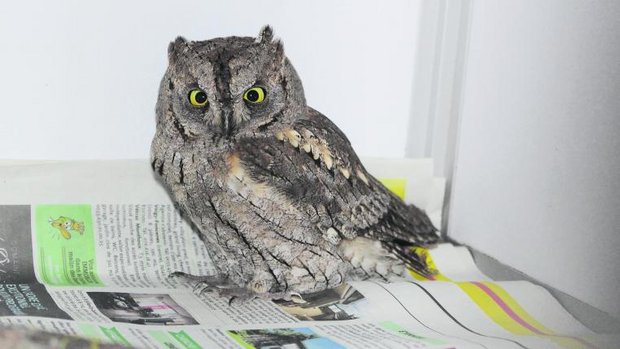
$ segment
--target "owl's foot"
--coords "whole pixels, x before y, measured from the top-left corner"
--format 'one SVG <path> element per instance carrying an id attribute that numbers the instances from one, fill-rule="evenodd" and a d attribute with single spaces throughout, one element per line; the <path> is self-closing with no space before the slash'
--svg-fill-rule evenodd
<path id="1" fill-rule="evenodd" d="M 229 305 L 234 305 L 242 304 L 255 299 L 261 299 L 269 301 L 274 300 L 290 300 L 296 303 L 306 303 L 300 295 L 295 293 L 291 294 L 290 292 L 263 293 L 259 293 L 243 287 L 233 287 L 227 288 L 219 287 L 215 287 L 215 291 L 220 297 L 227 298 Z M 210 289 L 201 292 L 214 292 Z"/>
<path id="2" fill-rule="evenodd" d="M 229 288 L 217 288 L 216 291 L 219 296 L 228 299 L 229 306 L 235 304 L 235 305 L 242 304 L 260 297 L 261 296 L 253 291 L 240 287 L 231 287 Z"/>
<path id="3" fill-rule="evenodd" d="M 259 293 L 247 288 L 241 287 L 231 281 L 226 276 L 212 275 L 198 276 L 180 272 L 173 272 L 168 277 L 179 279 L 192 285 L 194 293 L 199 297 L 205 294 L 216 294 L 221 297 L 228 299 L 229 305 L 236 304 L 241 304 L 257 298 L 268 300 L 278 299 L 291 300 L 297 303 L 304 303 L 303 298 L 298 293 L 284 292 L 268 293 L 270 292 Z"/>
<path id="4" fill-rule="evenodd" d="M 239 288 L 237 284 L 232 283 L 227 277 L 218 275 L 194 275 L 176 271 L 172 273 L 167 277 L 177 279 L 193 286 L 194 293 L 200 296 L 205 293 L 219 293 L 218 290 L 233 288 Z"/>
<path id="5" fill-rule="evenodd" d="M 217 275 L 207 275 L 199 276 L 176 271 L 168 275 L 168 278 L 181 280 L 187 283 L 194 284 L 194 287 L 200 284 L 208 284 L 212 285 L 225 284 L 229 283 L 228 278 L 223 276 Z"/>

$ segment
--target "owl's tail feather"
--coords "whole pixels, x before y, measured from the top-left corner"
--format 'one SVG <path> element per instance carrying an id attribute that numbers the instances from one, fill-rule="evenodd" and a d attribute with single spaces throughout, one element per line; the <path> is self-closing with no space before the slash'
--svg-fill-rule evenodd
<path id="1" fill-rule="evenodd" d="M 426 248 L 414 245 L 400 245 L 392 247 L 392 252 L 409 268 L 428 279 L 434 279 L 439 273 L 427 249 Z"/>

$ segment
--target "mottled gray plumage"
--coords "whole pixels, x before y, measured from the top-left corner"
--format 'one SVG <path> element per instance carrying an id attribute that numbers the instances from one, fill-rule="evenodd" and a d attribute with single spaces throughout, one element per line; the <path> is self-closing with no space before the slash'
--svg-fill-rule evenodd
<path id="1" fill-rule="evenodd" d="M 411 205 L 406 205 L 365 170 L 343 132 L 323 115 L 306 105 L 302 84 L 293 67 L 284 54 L 282 43 L 273 39 L 271 27 L 265 27 L 257 38 L 245 37 L 218 38 L 206 41 L 188 41 L 178 37 L 169 47 L 169 66 L 162 80 L 157 105 L 157 129 L 152 145 L 152 166 L 167 186 L 178 205 L 196 227 L 219 271 L 219 276 L 197 277 L 221 294 L 242 297 L 286 298 L 292 294 L 304 294 L 334 287 L 347 280 L 374 278 L 389 279 L 403 274 L 406 265 L 426 274 L 430 273 L 422 258 L 411 252 L 410 246 L 421 246 L 435 243 L 439 237 L 425 213 Z M 254 86 L 264 91 L 264 101 L 258 102 L 260 91 L 249 92 Z"/>

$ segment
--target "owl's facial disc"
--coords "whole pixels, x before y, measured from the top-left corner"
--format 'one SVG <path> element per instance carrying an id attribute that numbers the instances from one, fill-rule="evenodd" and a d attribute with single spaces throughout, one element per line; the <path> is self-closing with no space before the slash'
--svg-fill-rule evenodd
<path id="1" fill-rule="evenodd" d="M 181 38 L 172 43 L 169 48 L 169 67 L 165 77 L 170 81 L 161 86 L 169 89 L 163 96 L 167 99 L 174 115 L 173 126 L 191 136 L 207 136 L 212 139 L 234 139 L 237 135 L 249 132 L 258 132 L 282 114 L 283 110 L 292 106 L 305 104 L 301 87 L 296 74 L 284 56 L 282 45 L 279 41 L 273 41 L 271 33 L 263 30 L 257 39 L 249 37 L 236 37 L 218 38 L 206 41 L 187 41 Z M 297 87 L 294 98 L 290 98 L 292 86 Z"/>

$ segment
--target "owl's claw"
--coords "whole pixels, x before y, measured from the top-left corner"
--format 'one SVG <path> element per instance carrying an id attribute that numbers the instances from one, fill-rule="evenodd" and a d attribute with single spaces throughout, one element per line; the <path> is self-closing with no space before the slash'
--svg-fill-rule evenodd
<path id="1" fill-rule="evenodd" d="M 215 275 L 208 275 L 200 276 L 189 274 L 182 272 L 177 271 L 169 274 L 167 278 L 176 279 L 180 279 L 187 282 L 196 282 L 196 286 L 202 284 L 216 285 L 223 284 L 229 284 L 228 278 L 223 276 Z"/>
<path id="2" fill-rule="evenodd" d="M 216 294 L 220 297 L 227 298 L 229 305 L 238 304 L 242 304 L 257 298 L 265 300 L 270 300 L 279 299 L 290 300 L 296 303 L 301 304 L 306 302 L 303 298 L 301 294 L 292 292 L 258 293 L 247 288 L 241 287 L 233 283 L 226 276 L 212 275 L 199 276 L 180 272 L 174 272 L 169 275 L 169 278 L 179 279 L 192 285 L 194 294 L 200 297 L 206 294 Z"/>
<path id="3" fill-rule="evenodd" d="M 228 298 L 228 305 L 236 305 L 243 304 L 254 299 L 260 297 L 256 293 L 247 289 L 238 287 L 234 287 L 232 288 L 218 288 L 217 292 L 219 296 L 224 298 Z"/>
<path id="4" fill-rule="evenodd" d="M 291 301 L 297 304 L 303 304 L 308 302 L 304 300 L 301 294 L 297 293 L 290 293 L 289 296 Z"/>
<path id="5" fill-rule="evenodd" d="M 245 288 L 240 287 L 232 282 L 226 276 L 212 275 L 199 276 L 180 272 L 174 272 L 169 275 L 169 278 L 179 279 L 192 285 L 194 294 L 200 297 L 206 293 L 209 294 L 216 294 L 221 297 L 229 299 L 229 305 L 233 304 L 243 303 L 259 296 L 256 293 Z"/>
<path id="6" fill-rule="evenodd" d="M 246 288 L 239 287 L 235 287 L 225 288 L 215 287 L 215 291 L 217 292 L 220 297 L 229 298 L 229 305 L 234 305 L 242 304 L 255 299 L 261 299 L 269 301 L 276 299 L 292 299 L 291 294 L 286 292 L 272 293 L 258 293 L 253 291 Z M 298 295 L 300 300 L 301 296 Z M 292 301 L 296 302 L 295 300 Z"/>
<path id="7" fill-rule="evenodd" d="M 199 276 L 177 271 L 178 272 L 173 272 L 168 275 L 168 278 L 173 279 L 177 279 L 181 282 L 191 285 L 194 293 L 199 296 L 203 295 L 205 293 L 210 293 L 216 290 L 218 285 L 224 285 L 229 284 L 227 278 L 216 275 L 209 275 Z"/>

